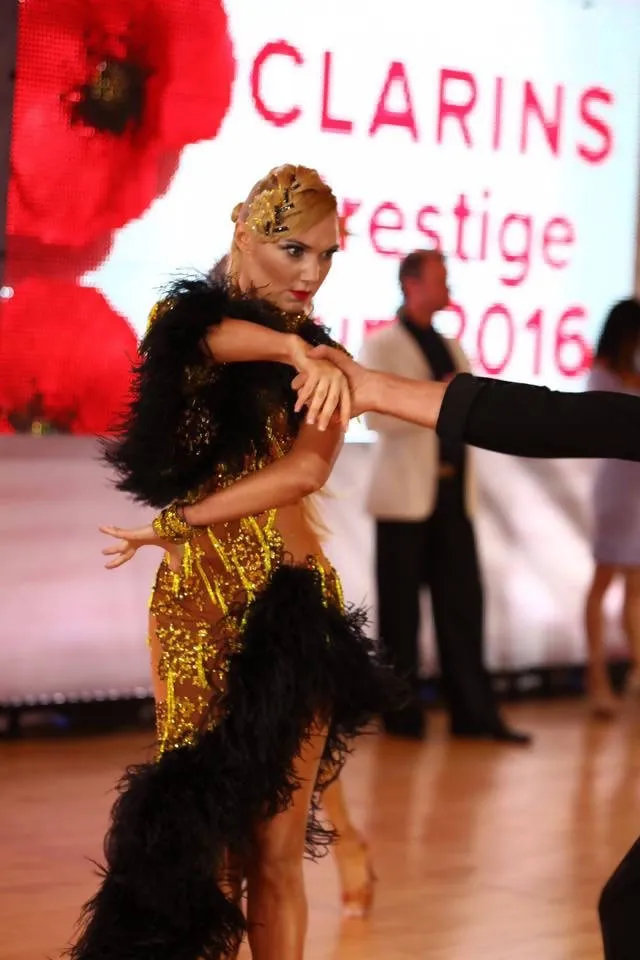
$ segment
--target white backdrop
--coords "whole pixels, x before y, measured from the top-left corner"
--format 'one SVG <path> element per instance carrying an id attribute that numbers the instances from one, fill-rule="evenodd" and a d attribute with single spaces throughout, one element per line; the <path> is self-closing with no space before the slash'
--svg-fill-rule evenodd
<path id="1" fill-rule="evenodd" d="M 580 386 L 585 357 L 582 342 L 591 340 L 612 300 L 629 294 L 634 264 L 639 131 L 640 3 L 635 0 L 482 0 L 395 0 L 370 0 L 365 6 L 328 0 L 314 16 L 299 0 L 226 0 L 238 69 L 231 106 L 216 139 L 187 147 L 169 190 L 144 216 L 119 232 L 110 257 L 87 277 L 140 332 L 160 285 L 181 267 L 207 269 L 228 247 L 231 235 L 230 211 L 256 180 L 275 164 L 294 161 L 317 167 L 335 189 L 351 235 L 317 302 L 318 313 L 355 353 L 366 329 L 392 317 L 399 299 L 396 278 L 399 256 L 418 246 L 440 245 L 448 256 L 456 309 L 440 323 L 460 336 L 478 371 L 573 388 Z"/>
<path id="2" fill-rule="evenodd" d="M 439 244 L 448 256 L 456 309 L 439 318 L 442 328 L 459 333 L 476 371 L 574 389 L 582 388 L 589 349 L 609 305 L 633 287 L 639 131 L 640 3 L 635 0 L 483 0 L 398 0 L 392 5 L 375 0 L 351 5 L 329 0 L 313 10 L 298 0 L 229 0 L 226 4 L 238 68 L 231 108 L 216 139 L 186 148 L 171 187 L 141 218 L 118 232 L 109 258 L 83 281 L 99 288 L 139 332 L 160 286 L 179 269 L 207 269 L 229 246 L 231 208 L 271 166 L 291 160 L 318 167 L 334 187 L 351 233 L 317 304 L 319 314 L 354 353 L 366 332 L 393 316 L 398 300 L 396 277 L 399 256 L 416 246 Z M 0 632 L 0 700 L 29 695 L 146 689 L 145 603 L 156 559 L 148 555 L 114 575 L 102 571 L 98 522 L 133 522 L 139 512 L 111 490 L 90 439 L 1 437 L 0 542 L 3 569 Z M 538 464 L 485 454 L 479 464 L 482 501 L 479 530 L 488 594 L 488 653 L 492 666 L 509 667 L 582 661 L 581 601 L 589 575 L 589 463 Z M 334 484 L 337 496 L 326 503 L 330 524 L 339 534 L 329 546 L 346 580 L 347 595 L 357 602 L 371 597 L 371 529 L 361 507 L 370 450 L 354 443 L 342 453 Z"/>

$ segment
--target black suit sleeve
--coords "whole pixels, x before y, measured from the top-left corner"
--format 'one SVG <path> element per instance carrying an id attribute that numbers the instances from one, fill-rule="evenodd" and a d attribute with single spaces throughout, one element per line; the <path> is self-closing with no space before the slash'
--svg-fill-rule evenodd
<path id="1" fill-rule="evenodd" d="M 436 429 L 440 438 L 512 455 L 536 458 L 610 458 L 640 461 L 640 398 L 625 394 L 601 392 L 568 393 L 552 391 L 544 387 L 475 377 L 469 374 L 460 374 L 454 378 L 446 391 Z"/>

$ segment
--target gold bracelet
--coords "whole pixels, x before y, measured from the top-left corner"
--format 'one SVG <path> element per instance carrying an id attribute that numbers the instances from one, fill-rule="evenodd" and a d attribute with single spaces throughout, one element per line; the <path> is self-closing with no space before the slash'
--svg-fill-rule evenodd
<path id="1" fill-rule="evenodd" d="M 176 504 L 172 504 L 161 512 L 152 522 L 152 526 L 155 534 L 162 540 L 175 544 L 182 544 L 188 541 L 192 538 L 196 531 L 185 519 L 182 513 L 182 508 Z"/>

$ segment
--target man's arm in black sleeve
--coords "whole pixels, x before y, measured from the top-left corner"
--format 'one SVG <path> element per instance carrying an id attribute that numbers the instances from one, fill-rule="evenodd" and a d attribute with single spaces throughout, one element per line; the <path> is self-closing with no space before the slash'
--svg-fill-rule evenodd
<path id="1" fill-rule="evenodd" d="M 568 393 L 552 391 L 544 387 L 475 377 L 460 373 L 450 384 L 443 400 L 436 429 L 439 436 L 502 453 L 533 458 L 612 458 L 640 461 L 640 398 L 624 394 L 599 392 Z"/>

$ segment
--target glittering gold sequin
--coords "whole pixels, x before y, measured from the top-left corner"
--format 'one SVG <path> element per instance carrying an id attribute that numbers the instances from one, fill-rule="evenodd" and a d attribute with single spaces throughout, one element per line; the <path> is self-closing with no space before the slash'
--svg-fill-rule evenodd
<path id="1" fill-rule="evenodd" d="M 172 702 L 168 701 L 158 701 L 156 705 L 156 722 L 160 754 L 167 750 L 193 745 L 198 727 L 197 716 L 203 713 L 207 706 L 207 699 L 203 694 L 190 697 L 182 697 L 174 698 Z"/>
<path id="2" fill-rule="evenodd" d="M 171 309 L 175 302 L 175 300 L 171 298 L 166 298 L 155 303 L 148 316 L 147 323 L 147 333 L 159 318 L 163 316 Z"/>
<path id="3" fill-rule="evenodd" d="M 150 643 L 162 692 L 157 701 L 157 724 L 159 752 L 193 743 L 199 730 L 212 728 L 224 714 L 227 677 L 231 659 L 240 648 L 240 638 L 250 604 L 267 583 L 275 570 L 285 562 L 285 546 L 277 526 L 277 510 L 271 510 L 262 514 L 208 528 L 200 528 L 184 547 L 180 572 L 172 572 L 166 557 L 160 566 L 150 604 L 153 626 Z M 249 458 L 242 472 L 232 475 L 221 467 L 211 482 L 193 493 L 189 500 L 196 500 L 212 490 L 219 489 L 285 455 L 293 442 L 284 417 L 278 414 L 270 418 L 267 428 L 270 449 L 267 459 Z M 317 557 L 308 557 L 305 565 L 318 574 L 325 602 L 342 603 L 341 587 L 336 572 Z"/>
<path id="4" fill-rule="evenodd" d="M 184 518 L 180 509 L 175 503 L 166 508 L 153 520 L 152 524 L 153 530 L 157 537 L 167 542 L 180 545 L 186 543 L 191 537 L 195 533 L 195 529 L 190 526 Z"/>

